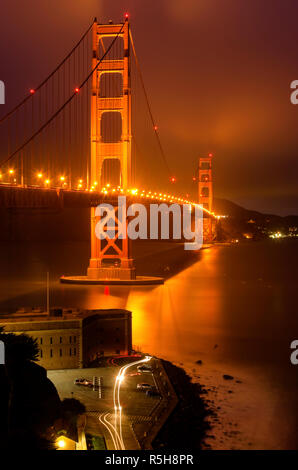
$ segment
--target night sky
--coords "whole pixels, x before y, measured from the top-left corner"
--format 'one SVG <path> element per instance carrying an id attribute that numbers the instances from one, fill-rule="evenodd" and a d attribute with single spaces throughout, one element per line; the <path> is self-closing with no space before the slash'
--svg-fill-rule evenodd
<path id="1" fill-rule="evenodd" d="M 74 45 L 96 15 L 102 24 L 110 19 L 116 22 L 122 21 L 124 12 L 129 11 L 134 37 L 146 84 L 163 143 L 177 181 L 177 192 L 189 190 L 199 156 L 212 151 L 215 155 L 214 167 L 215 195 L 241 204 L 248 208 L 282 214 L 298 214 L 297 176 L 298 172 L 298 107 L 290 103 L 290 83 L 298 77 L 298 4 L 295 0 L 44 0 L 10 0 L 1 4 L 0 55 L 0 78 L 6 85 L 6 105 L 0 108 L 1 116 L 49 73 Z"/>

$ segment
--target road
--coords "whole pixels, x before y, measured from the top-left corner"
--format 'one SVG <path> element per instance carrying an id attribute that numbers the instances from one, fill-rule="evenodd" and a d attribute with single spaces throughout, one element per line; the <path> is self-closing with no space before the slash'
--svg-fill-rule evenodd
<path id="1" fill-rule="evenodd" d="M 137 372 L 137 365 L 144 362 L 149 362 L 146 358 L 122 367 L 107 367 L 83 369 L 52 370 L 48 372 L 48 377 L 55 385 L 61 399 L 68 398 L 75 398 L 79 400 L 85 405 L 87 419 L 85 431 L 92 434 L 103 435 L 106 441 L 107 448 L 112 450 L 119 449 L 133 450 L 139 448 L 137 440 L 133 432 L 131 424 L 141 423 L 145 427 L 151 419 L 150 415 L 157 404 L 158 398 L 154 397 L 149 397 L 143 392 L 136 390 L 137 383 L 145 382 L 154 386 L 154 380 L 151 373 L 141 374 Z M 75 378 L 84 378 L 92 381 L 94 376 L 103 378 L 103 389 L 102 398 L 99 398 L 98 390 L 94 391 L 92 388 L 74 385 Z"/>

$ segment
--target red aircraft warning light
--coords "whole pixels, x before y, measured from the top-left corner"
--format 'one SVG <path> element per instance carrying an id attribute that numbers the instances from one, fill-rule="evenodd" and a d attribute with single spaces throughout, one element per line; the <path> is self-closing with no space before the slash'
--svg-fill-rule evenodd
<path id="1" fill-rule="evenodd" d="M 210 153 L 209 152 L 208 157 L 213 157 L 213 155 L 214 154 Z"/>
<path id="2" fill-rule="evenodd" d="M 32 88 L 31 90 L 30 88 L 30 94 L 34 94 L 35 92 L 36 91 Z"/>
<path id="3" fill-rule="evenodd" d="M 80 91 L 79 87 L 76 87 L 75 89 L 75 93 L 78 93 Z"/>
<path id="4" fill-rule="evenodd" d="M 129 13 L 125 13 L 125 19 L 127 20 L 129 17 Z"/>
<path id="5" fill-rule="evenodd" d="M 175 177 L 171 177 L 170 179 L 171 183 L 175 183 L 176 182 L 176 178 Z"/>

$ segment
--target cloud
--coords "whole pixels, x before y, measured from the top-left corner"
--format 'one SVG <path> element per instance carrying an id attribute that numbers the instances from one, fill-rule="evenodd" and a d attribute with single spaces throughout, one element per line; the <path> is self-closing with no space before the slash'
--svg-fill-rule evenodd
<path id="1" fill-rule="evenodd" d="M 207 4 L 206 0 L 166 0 L 165 5 L 167 10 L 169 14 L 174 20 L 186 23 L 194 22 L 200 15 L 203 10 Z"/>

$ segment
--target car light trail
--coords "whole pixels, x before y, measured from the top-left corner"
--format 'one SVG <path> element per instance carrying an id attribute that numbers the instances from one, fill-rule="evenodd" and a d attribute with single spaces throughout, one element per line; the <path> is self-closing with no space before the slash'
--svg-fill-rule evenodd
<path id="1" fill-rule="evenodd" d="M 117 440 L 119 440 L 120 439 L 116 439 L 116 431 L 113 425 L 108 421 L 108 416 L 111 414 L 109 413 L 103 413 L 99 415 L 99 420 L 102 425 L 107 429 L 112 439 L 115 450 L 119 450 Z M 115 438 L 114 436 L 115 434 Z"/>
<path id="2" fill-rule="evenodd" d="M 139 364 L 148 362 L 151 360 L 151 356 L 146 356 L 145 358 L 121 367 L 119 372 L 115 380 L 113 396 L 114 407 L 115 417 L 114 423 L 115 440 L 119 439 L 119 443 L 122 450 L 125 450 L 125 446 L 123 441 L 122 428 L 122 409 L 120 399 L 120 395 L 121 383 L 123 382 L 127 369 Z"/>

